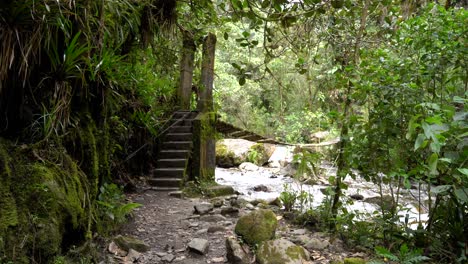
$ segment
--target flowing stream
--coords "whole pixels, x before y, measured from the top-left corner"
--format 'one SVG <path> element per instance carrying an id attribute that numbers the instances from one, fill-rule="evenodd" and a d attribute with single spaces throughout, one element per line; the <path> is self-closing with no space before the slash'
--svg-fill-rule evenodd
<path id="1" fill-rule="evenodd" d="M 321 166 L 323 176 L 319 184 L 309 185 L 300 183 L 294 179 L 283 174 L 281 168 L 257 167 L 252 164 L 238 168 L 216 168 L 215 176 L 216 180 L 219 184 L 230 185 L 237 191 L 242 194 L 239 196 L 249 201 L 257 199 L 271 200 L 277 198 L 284 189 L 284 184 L 289 184 L 293 190 L 298 191 L 303 190 L 310 194 L 313 198 L 312 207 L 314 208 L 320 205 L 326 197 L 322 191 L 328 187 L 326 180 L 329 176 L 336 175 L 336 168 L 324 162 Z M 343 191 L 343 197 L 353 201 L 350 204 L 346 203 L 347 211 L 355 211 L 362 219 L 368 217 L 364 214 L 372 214 L 376 211 L 380 212 L 380 208 L 375 202 L 380 196 L 379 185 L 366 181 L 359 176 L 353 179 L 348 175 L 343 181 L 348 185 L 348 189 Z M 428 215 L 424 206 L 419 207 L 418 198 L 425 202 L 429 200 L 427 193 L 416 188 L 408 190 L 404 188 L 400 188 L 400 194 L 398 212 L 401 222 L 404 223 L 406 216 L 410 227 L 416 229 L 420 219 L 423 224 L 427 221 Z M 292 153 L 290 148 L 279 146 L 269 161 L 274 162 L 280 160 L 292 161 Z M 392 195 L 389 186 L 385 185 L 381 187 L 384 196 Z M 259 185 L 265 185 L 269 191 L 254 191 L 253 188 Z M 349 196 L 358 194 L 362 195 L 363 201 L 352 200 Z M 421 212 L 418 212 L 418 208 L 421 208 Z"/>

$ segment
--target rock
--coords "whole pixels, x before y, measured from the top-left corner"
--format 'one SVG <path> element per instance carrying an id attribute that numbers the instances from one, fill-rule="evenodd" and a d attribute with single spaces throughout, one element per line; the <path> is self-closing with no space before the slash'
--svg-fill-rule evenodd
<path id="1" fill-rule="evenodd" d="M 316 238 L 311 238 L 304 246 L 306 249 L 311 250 L 323 250 L 328 247 L 329 247 L 330 243 L 328 241 L 324 240 L 320 240 Z"/>
<path id="2" fill-rule="evenodd" d="M 209 222 L 215 222 L 226 221 L 226 218 L 224 216 L 217 214 L 213 215 L 205 215 L 200 217 L 200 221 Z"/>
<path id="3" fill-rule="evenodd" d="M 259 170 L 259 166 L 256 165 L 250 162 L 245 162 L 241 164 L 240 163 L 239 168 L 240 170 L 246 172 L 250 172 Z"/>
<path id="4" fill-rule="evenodd" d="M 226 185 L 214 185 L 216 186 L 211 186 L 207 188 L 207 194 L 209 197 L 213 197 L 226 196 L 235 194 L 235 192 L 232 186 Z"/>
<path id="5" fill-rule="evenodd" d="M 127 255 L 127 251 L 124 250 L 119 247 L 116 243 L 112 241 L 109 245 L 107 250 L 115 256 L 119 256 L 123 257 L 123 256 Z"/>
<path id="6" fill-rule="evenodd" d="M 267 166 L 270 168 L 281 168 L 281 165 L 279 161 L 277 160 L 271 160 L 269 161 Z"/>
<path id="7" fill-rule="evenodd" d="M 167 195 L 177 198 L 183 198 L 183 192 L 181 191 L 172 191 L 174 192 L 169 192 L 169 194 Z"/>
<path id="8" fill-rule="evenodd" d="M 277 240 L 272 240 L 262 243 L 257 252 L 256 256 L 258 264 L 274 264 L 278 263 L 287 264 L 301 264 L 309 260 L 310 260 L 310 255 L 303 247 L 295 245 L 294 243 L 285 239 L 275 239 Z"/>
<path id="9" fill-rule="evenodd" d="M 208 213 L 213 210 L 214 206 L 214 205 L 210 203 L 204 202 L 205 203 L 201 203 L 194 206 L 195 212 L 201 215 L 207 214 Z"/>
<path id="10" fill-rule="evenodd" d="M 280 199 L 278 198 L 280 197 L 275 197 L 277 198 L 270 198 L 265 201 L 269 204 L 267 205 L 272 205 L 280 207 L 282 207 L 282 203 Z"/>
<path id="11" fill-rule="evenodd" d="M 208 231 L 208 229 L 204 228 L 205 229 L 201 229 L 196 232 L 195 233 L 196 236 L 199 236 L 207 233 Z"/>
<path id="12" fill-rule="evenodd" d="M 214 257 L 216 258 L 212 258 L 211 261 L 213 263 L 224 263 L 225 261 L 224 257 Z"/>
<path id="13" fill-rule="evenodd" d="M 385 195 L 382 197 L 378 196 L 366 198 L 363 201 L 367 203 L 375 204 L 379 206 L 385 210 L 389 210 L 392 206 L 394 201 L 393 202 L 393 198 L 389 195 Z"/>
<path id="14" fill-rule="evenodd" d="M 280 170 L 279 174 L 282 175 L 290 177 L 294 177 L 296 175 L 297 169 L 297 164 L 291 163 L 288 164 Z"/>
<path id="15" fill-rule="evenodd" d="M 224 226 L 216 225 L 212 225 L 211 227 L 210 225 L 207 231 L 209 233 L 222 232 L 226 231 L 225 227 Z"/>
<path id="16" fill-rule="evenodd" d="M 133 249 L 141 253 L 148 251 L 149 247 L 147 244 L 140 240 L 132 237 L 128 237 L 119 235 L 120 236 L 115 237 L 113 240 L 120 248 L 126 250 L 127 252 L 131 249 Z"/>
<path id="17" fill-rule="evenodd" d="M 241 139 L 224 139 L 216 142 L 216 164 L 220 167 L 228 168 L 231 167 L 239 166 L 241 163 L 249 161 L 258 165 L 262 165 L 267 163 L 270 157 L 273 153 L 276 147 L 276 146 L 272 144 L 260 143 L 255 143 L 247 140 Z"/>
<path id="18" fill-rule="evenodd" d="M 237 215 L 239 213 L 239 209 L 237 208 L 235 208 L 231 206 L 224 206 L 226 207 L 221 207 L 221 215 Z"/>
<path id="19" fill-rule="evenodd" d="M 169 263 L 173 261 L 175 258 L 176 257 L 172 254 L 167 254 L 160 259 L 164 262 L 165 262 Z"/>
<path id="20" fill-rule="evenodd" d="M 224 199 L 220 198 L 215 198 L 211 199 L 211 202 L 214 206 L 215 207 L 217 208 L 223 206 L 224 204 Z"/>
<path id="21" fill-rule="evenodd" d="M 352 199 L 360 201 L 364 199 L 364 196 L 360 194 L 353 194 L 349 196 L 351 197 L 349 198 L 353 198 Z"/>
<path id="22" fill-rule="evenodd" d="M 330 132 L 328 131 L 319 131 L 310 135 L 310 141 L 314 143 L 319 143 L 325 139 L 326 137 L 330 135 Z"/>
<path id="23" fill-rule="evenodd" d="M 131 263 L 136 262 L 140 257 L 141 255 L 142 254 L 132 249 L 131 248 L 127 255 L 124 259 L 124 261 L 131 262 Z"/>
<path id="24" fill-rule="evenodd" d="M 228 168 L 231 167 L 239 166 L 241 163 L 246 161 L 248 153 L 251 147 L 255 145 L 255 143 L 247 140 L 241 139 L 224 139 L 216 142 L 216 164 L 220 167 Z"/>
<path id="25" fill-rule="evenodd" d="M 245 208 L 251 210 L 255 209 L 255 206 L 250 203 L 247 203 L 245 206 Z"/>
<path id="26" fill-rule="evenodd" d="M 273 238 L 275 234 L 278 223 L 276 216 L 271 210 L 260 209 L 256 211 L 251 212 L 239 218 L 235 227 L 235 231 L 238 235 L 242 236 L 243 240 L 248 244 L 252 246 Z"/>
<path id="27" fill-rule="evenodd" d="M 344 264 L 366 264 L 366 261 L 364 259 L 360 258 L 345 258 L 344 260 Z"/>
<path id="28" fill-rule="evenodd" d="M 239 242 L 233 237 L 229 237 L 227 238 L 226 239 L 226 255 L 229 263 L 236 264 L 250 264 L 250 260 L 248 252 L 246 252 Z"/>
<path id="29" fill-rule="evenodd" d="M 203 255 L 207 253 L 208 251 L 209 246 L 209 242 L 205 239 L 195 238 L 193 239 L 192 239 L 188 245 L 188 247 L 190 250 Z"/>
<path id="30" fill-rule="evenodd" d="M 254 191 L 259 192 L 268 192 L 270 191 L 268 187 L 265 185 L 262 184 L 258 185 L 254 187 L 253 188 Z"/>
<path id="31" fill-rule="evenodd" d="M 259 205 L 260 204 L 267 204 L 269 203 L 265 200 L 263 199 L 256 199 L 250 202 L 250 203 L 255 206 Z"/>
<path id="32" fill-rule="evenodd" d="M 291 234 L 296 235 L 305 235 L 307 231 L 306 229 L 296 229 L 292 231 Z"/>

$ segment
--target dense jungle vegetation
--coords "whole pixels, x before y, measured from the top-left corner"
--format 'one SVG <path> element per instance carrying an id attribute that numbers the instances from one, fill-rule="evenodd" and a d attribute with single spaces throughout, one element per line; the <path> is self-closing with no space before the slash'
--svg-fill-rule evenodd
<path id="1" fill-rule="evenodd" d="M 184 35 L 189 35 L 196 44 L 194 85 L 200 82 L 201 44 L 208 32 L 216 33 L 218 40 L 215 75 L 215 104 L 221 118 L 240 127 L 290 143 L 310 143 L 314 132 L 329 131 L 329 138 L 340 137 L 337 152 L 332 158 L 338 169 L 337 176 L 330 178 L 329 198 L 321 217 L 330 230 L 372 251 L 376 248 L 388 260 L 404 263 L 414 263 L 428 259 L 435 263 L 466 263 L 468 228 L 467 110 L 468 80 L 468 1 L 386 0 L 293 0 L 139 0 L 1 0 L 0 9 L 0 263 L 54 263 L 59 255 L 83 263 L 83 254 L 89 255 L 88 261 L 93 263 L 93 243 L 115 231 L 136 205 L 125 203 L 123 189 L 131 187 L 135 178 L 146 174 L 152 168 L 159 134 L 171 113 L 177 108 L 176 89 L 179 84 L 179 64 Z M 418 231 L 398 224 L 398 190 L 373 223 L 358 222 L 343 206 L 344 176 L 355 173 L 355 168 L 369 181 L 408 189 L 415 183 L 427 189 L 431 199 L 420 202 L 429 213 L 428 222 L 420 221 Z"/>

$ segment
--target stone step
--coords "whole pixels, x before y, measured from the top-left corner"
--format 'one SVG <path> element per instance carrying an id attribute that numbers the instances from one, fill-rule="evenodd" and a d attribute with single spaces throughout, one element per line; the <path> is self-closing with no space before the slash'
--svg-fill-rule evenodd
<path id="1" fill-rule="evenodd" d="M 175 192 L 174 193 L 179 191 L 181 189 L 178 187 L 163 187 L 153 186 L 151 189 L 155 191 L 162 192 L 170 192 L 167 194 L 171 196 L 171 192 Z"/>
<path id="2" fill-rule="evenodd" d="M 158 156 L 161 159 L 186 159 L 189 155 L 189 150 L 161 150 Z"/>
<path id="3" fill-rule="evenodd" d="M 179 168 L 157 168 L 153 170 L 153 178 L 183 178 L 184 176 L 185 168 L 183 167 Z"/>
<path id="4" fill-rule="evenodd" d="M 156 163 L 157 168 L 185 168 L 187 160 L 188 159 L 182 158 L 178 159 L 161 159 L 157 160 L 157 165 Z"/>
<path id="5" fill-rule="evenodd" d="M 192 129 L 192 127 L 190 126 L 174 126 L 168 129 L 169 134 L 170 133 L 191 133 Z"/>
<path id="6" fill-rule="evenodd" d="M 192 126 L 192 123 L 193 119 L 184 119 L 180 120 L 174 119 L 173 118 L 172 123 L 175 123 L 175 126 Z"/>
<path id="7" fill-rule="evenodd" d="M 182 183 L 182 179 L 180 178 L 152 178 L 151 180 L 150 178 L 148 183 L 153 186 L 161 187 L 173 187 L 178 188 L 180 187 Z"/>
<path id="8" fill-rule="evenodd" d="M 166 135 L 165 140 L 168 141 L 191 141 L 192 139 L 192 133 L 170 133 Z"/>
<path id="9" fill-rule="evenodd" d="M 162 149 L 167 150 L 190 150 L 192 146 L 192 141 L 167 141 L 163 143 Z"/>

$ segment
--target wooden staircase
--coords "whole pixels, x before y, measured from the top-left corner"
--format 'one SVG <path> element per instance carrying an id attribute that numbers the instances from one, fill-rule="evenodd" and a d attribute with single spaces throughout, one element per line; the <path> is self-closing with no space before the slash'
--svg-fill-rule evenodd
<path id="1" fill-rule="evenodd" d="M 153 172 L 152 178 L 148 181 L 156 190 L 163 191 L 174 191 L 179 189 L 183 183 L 187 173 L 187 168 L 189 163 L 189 159 L 192 151 L 192 122 L 197 114 L 196 112 L 186 111 L 176 111 L 173 115 L 172 125 L 168 128 L 167 133 L 164 137 L 161 149 L 159 153 L 156 168 Z"/>

